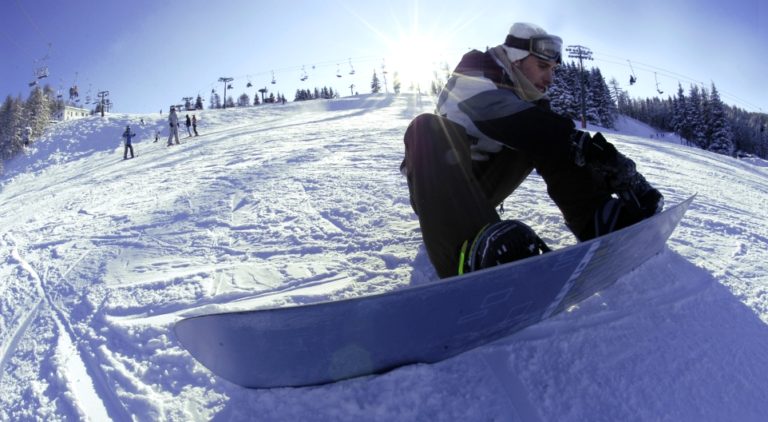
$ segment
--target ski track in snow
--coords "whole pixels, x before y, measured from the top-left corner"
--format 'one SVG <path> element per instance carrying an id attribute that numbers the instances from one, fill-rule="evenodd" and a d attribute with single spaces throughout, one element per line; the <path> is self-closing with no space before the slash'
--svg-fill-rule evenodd
<path id="1" fill-rule="evenodd" d="M 698 197 L 663 252 L 607 290 L 554 317 L 517 334 L 434 365 L 412 365 L 378 376 L 301 389 L 246 390 L 219 379 L 195 361 L 176 341 L 171 327 L 179 318 L 197 313 L 302 304 L 361 296 L 437 280 L 423 247 L 399 166 L 403 151 L 402 136 L 411 117 L 435 107 L 429 99 L 408 95 L 374 95 L 273 106 L 198 112 L 200 137 L 181 137 L 182 144 L 166 148 L 164 136 L 154 144 L 154 130 L 167 127 L 160 115 L 112 115 L 59 123 L 24 155 L 6 164 L 0 192 L 0 419 L 194 420 L 351 420 L 760 420 L 768 410 L 768 328 L 768 227 L 768 167 L 642 137 L 641 128 L 606 134 L 663 193 L 671 205 L 695 193 Z M 504 218 L 519 218 L 534 226 L 547 243 L 559 248 L 574 242 L 547 195 L 542 180 L 534 174 L 505 203 Z M 119 135 L 127 123 L 137 132 L 136 159 L 123 161 Z"/>

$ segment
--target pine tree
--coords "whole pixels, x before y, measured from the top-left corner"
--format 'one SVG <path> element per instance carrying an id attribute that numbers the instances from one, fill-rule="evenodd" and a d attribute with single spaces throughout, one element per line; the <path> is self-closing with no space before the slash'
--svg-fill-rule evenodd
<path id="1" fill-rule="evenodd" d="M 685 140 L 690 139 L 691 134 L 690 129 L 686 126 L 686 122 L 688 119 L 688 110 L 687 101 L 681 84 L 678 84 L 678 90 L 677 95 L 673 101 L 672 130 Z"/>
<path id="2" fill-rule="evenodd" d="M 40 87 L 36 86 L 31 92 L 24 108 L 26 114 L 25 118 L 27 126 L 31 128 L 31 134 L 33 138 L 39 137 L 45 130 L 51 119 L 51 114 L 50 99 Z"/>
<path id="3" fill-rule="evenodd" d="M 250 105 L 250 98 L 245 92 L 238 97 L 237 106 L 240 107 L 246 107 Z"/>
<path id="4" fill-rule="evenodd" d="M 727 120 L 724 107 L 714 83 L 712 83 L 712 90 L 709 97 L 709 116 L 707 120 L 710 136 L 708 148 L 711 151 L 722 154 L 733 155 L 735 151 L 734 148 L 733 136 L 729 122 Z"/>
<path id="5" fill-rule="evenodd" d="M 395 94 L 399 94 L 401 89 L 401 84 L 398 72 L 396 70 L 393 74 L 393 90 Z"/>
<path id="6" fill-rule="evenodd" d="M 706 139 L 704 123 L 704 109 L 702 105 L 702 97 L 701 93 L 696 85 L 692 85 L 689 92 L 689 98 L 687 106 L 687 119 L 684 125 L 687 133 L 690 133 L 690 138 L 688 138 L 691 143 L 701 148 L 705 148 L 706 144 Z"/>
<path id="7" fill-rule="evenodd" d="M 221 99 L 219 95 L 219 94 L 214 91 L 212 91 L 210 102 L 210 108 L 213 109 L 217 109 L 221 108 Z"/>
<path id="8" fill-rule="evenodd" d="M 572 119 L 579 119 L 581 114 L 580 95 L 579 69 L 573 62 L 556 68 L 553 84 L 549 90 L 549 95 L 552 100 L 551 107 L 558 113 Z"/>
<path id="9" fill-rule="evenodd" d="M 8 96 L 0 109 L 0 125 L 3 129 L 3 135 L 0 139 L 0 158 L 8 160 L 24 149 L 24 139 L 25 117 L 24 102 L 21 97 L 13 98 Z"/>
<path id="10" fill-rule="evenodd" d="M 371 83 L 371 87 L 372 93 L 376 93 L 380 92 L 381 88 L 380 82 L 375 69 L 374 70 L 373 75 Z"/>
<path id="11" fill-rule="evenodd" d="M 203 101 L 199 93 L 196 99 L 195 108 L 197 110 L 202 110 L 204 109 L 203 105 Z"/>

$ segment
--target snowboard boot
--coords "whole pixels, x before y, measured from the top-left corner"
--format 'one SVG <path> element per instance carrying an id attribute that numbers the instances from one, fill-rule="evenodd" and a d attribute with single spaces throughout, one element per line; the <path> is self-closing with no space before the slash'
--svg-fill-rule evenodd
<path id="1" fill-rule="evenodd" d="M 551 250 L 529 226 L 517 220 L 503 220 L 483 227 L 469 247 L 466 241 L 462 247 L 460 255 L 459 274 L 475 271 L 530 257 L 537 256 Z"/>

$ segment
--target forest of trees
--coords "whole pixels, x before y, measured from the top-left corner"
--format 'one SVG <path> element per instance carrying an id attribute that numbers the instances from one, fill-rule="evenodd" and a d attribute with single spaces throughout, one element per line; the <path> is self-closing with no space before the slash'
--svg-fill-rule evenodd
<path id="1" fill-rule="evenodd" d="M 56 113 L 64 108 L 64 101 L 57 98 L 51 87 L 47 85 L 43 87 L 36 86 L 31 91 L 28 98 L 24 100 L 21 96 L 13 97 L 8 95 L 0 107 L 0 159 L 6 160 L 11 158 L 24 149 L 25 144 L 42 135 Z"/>
<path id="2" fill-rule="evenodd" d="M 687 96 L 680 84 L 677 94 L 664 99 L 656 97 L 648 99 L 631 99 L 626 91 L 621 89 L 614 78 L 608 87 L 598 68 L 583 71 L 574 63 L 558 66 L 549 94 L 554 111 L 576 120 L 581 118 L 580 78 L 584 77 L 586 97 L 586 121 L 608 128 L 614 128 L 617 115 L 623 114 L 650 125 L 660 132 L 675 132 L 689 145 L 721 154 L 734 156 L 750 154 L 768 159 L 768 134 L 766 130 L 768 115 L 750 112 L 724 104 L 713 82 L 709 91 L 696 85 L 692 85 Z"/>
<path id="3" fill-rule="evenodd" d="M 692 84 L 686 96 L 682 85 L 678 85 L 678 90 L 675 96 L 668 96 L 665 100 L 656 97 L 649 99 L 630 99 L 625 92 L 617 90 L 618 106 L 621 113 L 645 122 L 662 131 L 674 132 L 683 138 L 690 145 L 722 154 L 736 156 L 749 154 L 768 159 L 768 115 L 760 113 L 748 112 L 742 109 L 724 104 L 714 83 L 709 90 Z"/>
<path id="4" fill-rule="evenodd" d="M 320 88 L 315 87 L 313 91 L 306 89 L 298 89 L 295 96 L 294 101 L 303 101 L 317 99 L 327 99 L 336 98 L 340 95 L 331 88 L 326 87 Z"/>

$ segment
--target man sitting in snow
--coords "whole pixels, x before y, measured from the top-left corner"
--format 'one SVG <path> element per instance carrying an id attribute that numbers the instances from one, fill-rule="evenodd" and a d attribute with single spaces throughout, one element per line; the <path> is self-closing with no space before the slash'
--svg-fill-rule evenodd
<path id="1" fill-rule="evenodd" d="M 401 168 L 407 177 L 412 206 L 418 216 L 426 249 L 439 277 L 447 277 L 539 254 L 550 250 L 527 225 L 515 220 L 501 221 L 494 208 L 514 191 L 535 168 L 545 181 L 549 195 L 562 212 L 566 224 L 581 242 L 627 226 L 660 212 L 663 206 L 663 196 L 636 171 L 634 162 L 623 155 L 598 132 L 594 136 L 576 129 L 572 120 L 552 112 L 545 92 L 552 82 L 554 69 L 561 61 L 562 40 L 533 24 L 516 23 L 511 28 L 504 43 L 485 52 L 471 51 L 462 58 L 439 97 L 436 114 L 422 114 L 412 121 L 405 134 L 405 159 Z"/>

